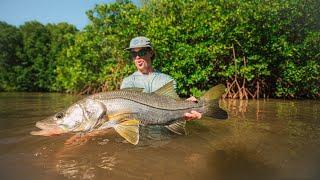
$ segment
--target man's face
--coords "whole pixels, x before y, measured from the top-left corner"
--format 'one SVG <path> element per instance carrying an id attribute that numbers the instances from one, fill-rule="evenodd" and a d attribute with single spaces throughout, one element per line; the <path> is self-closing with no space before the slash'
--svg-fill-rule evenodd
<path id="1" fill-rule="evenodd" d="M 131 56 L 134 61 L 135 65 L 140 72 L 144 73 L 148 73 L 152 66 L 151 58 L 153 54 L 153 53 L 150 49 L 144 48 L 135 48 L 131 49 Z"/>

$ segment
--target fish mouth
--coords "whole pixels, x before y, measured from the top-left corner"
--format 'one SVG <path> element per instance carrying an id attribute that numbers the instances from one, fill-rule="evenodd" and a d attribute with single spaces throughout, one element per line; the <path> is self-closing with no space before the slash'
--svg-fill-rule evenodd
<path id="1" fill-rule="evenodd" d="M 40 121 L 36 123 L 36 127 L 40 129 L 41 130 L 35 131 L 31 131 L 30 134 L 32 135 L 47 136 L 58 135 L 66 132 L 65 131 L 65 130 L 60 127 L 53 121 L 43 120 L 45 121 Z"/>

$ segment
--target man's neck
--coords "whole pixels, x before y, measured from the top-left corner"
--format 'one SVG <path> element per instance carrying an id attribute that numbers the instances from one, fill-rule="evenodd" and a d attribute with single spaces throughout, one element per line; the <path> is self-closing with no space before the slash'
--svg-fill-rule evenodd
<path id="1" fill-rule="evenodd" d="M 145 75 L 149 75 L 153 73 L 154 71 L 154 69 L 152 68 L 148 68 L 148 69 L 141 71 L 143 70 L 138 70 L 139 72 Z"/>

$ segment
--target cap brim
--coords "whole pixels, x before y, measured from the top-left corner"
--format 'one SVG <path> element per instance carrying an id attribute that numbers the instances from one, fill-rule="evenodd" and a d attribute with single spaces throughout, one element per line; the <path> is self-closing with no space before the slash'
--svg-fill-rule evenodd
<path id="1" fill-rule="evenodd" d="M 147 47 L 152 48 L 152 46 L 148 45 L 144 45 L 142 46 L 137 46 L 125 48 L 124 50 L 130 50 L 134 48 L 142 48 Z"/>

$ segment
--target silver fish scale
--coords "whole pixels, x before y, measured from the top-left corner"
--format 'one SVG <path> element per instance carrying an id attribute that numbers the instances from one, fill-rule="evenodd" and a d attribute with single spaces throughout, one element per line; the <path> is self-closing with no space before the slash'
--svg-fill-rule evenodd
<path id="1" fill-rule="evenodd" d="M 151 124 L 165 124 L 183 117 L 184 113 L 188 112 L 191 110 L 196 110 L 200 112 L 204 111 L 203 107 L 204 103 L 195 103 L 186 101 L 176 100 L 167 97 L 161 96 L 154 94 L 143 93 L 134 91 L 113 91 L 115 92 L 110 92 L 95 94 L 91 98 L 99 101 L 106 105 L 107 109 L 107 114 L 112 114 L 130 112 L 132 117 L 139 119 L 141 123 L 146 125 Z"/>
<path id="2" fill-rule="evenodd" d="M 165 124 L 180 118 L 187 112 L 191 110 L 187 109 L 179 110 L 169 110 L 153 108 L 153 107 L 138 103 L 137 102 L 125 99 L 111 99 L 107 101 L 102 101 L 107 107 L 107 114 L 111 115 L 119 113 L 123 114 L 130 113 L 128 118 L 135 118 L 140 120 L 141 124 L 146 124 L 144 125 L 153 124 Z"/>
<path id="3" fill-rule="evenodd" d="M 106 100 L 111 99 L 126 99 L 137 102 L 137 103 L 142 104 L 156 108 L 160 109 L 173 110 L 186 109 L 195 108 L 199 108 L 204 106 L 204 102 L 195 103 L 193 102 L 181 100 L 176 100 L 166 96 L 161 96 L 154 93 L 146 93 L 135 91 L 123 90 L 119 90 L 121 91 L 116 91 L 100 93 L 91 96 L 92 99 Z"/>

